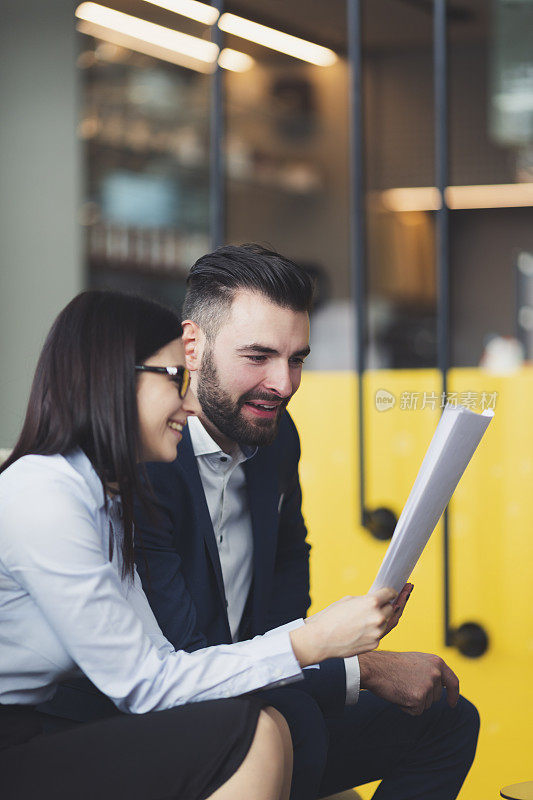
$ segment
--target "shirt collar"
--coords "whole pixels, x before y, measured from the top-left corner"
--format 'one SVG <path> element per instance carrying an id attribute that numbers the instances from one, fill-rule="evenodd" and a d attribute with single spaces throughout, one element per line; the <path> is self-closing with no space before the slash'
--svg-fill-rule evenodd
<path id="1" fill-rule="evenodd" d="M 193 452 L 196 457 L 221 453 L 222 451 L 218 444 L 212 438 L 197 417 L 192 416 L 188 418 L 188 424 Z M 239 448 L 243 455 L 245 460 L 253 457 L 256 453 L 258 448 L 246 445 L 239 445 Z"/>

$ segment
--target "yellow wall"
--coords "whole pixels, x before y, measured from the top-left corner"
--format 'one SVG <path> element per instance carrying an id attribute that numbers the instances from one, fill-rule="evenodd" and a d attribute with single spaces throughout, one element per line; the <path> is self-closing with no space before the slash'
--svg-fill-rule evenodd
<path id="1" fill-rule="evenodd" d="M 526 369 L 510 377 L 495 377 L 475 369 L 456 369 L 449 374 L 449 390 L 464 394 L 480 411 L 483 391 L 489 404 L 497 391 L 496 415 L 449 505 L 452 570 L 452 624 L 479 621 L 490 635 L 490 649 L 481 659 L 468 659 L 443 644 L 442 598 L 443 588 L 442 529 L 439 524 L 412 577 L 416 588 L 400 625 L 386 640 L 386 649 L 438 652 L 460 676 L 462 692 L 477 705 L 483 719 L 477 756 L 460 796 L 464 800 L 498 798 L 501 785 L 532 779 L 530 729 L 533 695 L 531 671 L 533 660 L 533 370 Z M 304 495 L 304 508 L 312 545 L 312 606 L 315 610 L 344 595 L 368 591 L 388 544 L 376 541 L 359 524 L 357 437 L 357 383 L 353 373 L 307 373 L 290 407 L 302 439 L 301 473 Z M 370 509 L 386 504 L 399 515 L 440 415 L 440 378 L 434 370 L 394 371 L 369 372 L 365 377 L 367 503 Z M 396 395 L 396 407 L 382 413 L 375 408 L 375 391 L 385 389 Z M 417 409 L 401 408 L 401 394 L 417 392 Z M 374 784 L 360 791 L 365 799 L 371 797 Z M 432 391 L 439 397 L 431 410 Z M 421 409 L 426 392 L 426 408 Z"/>

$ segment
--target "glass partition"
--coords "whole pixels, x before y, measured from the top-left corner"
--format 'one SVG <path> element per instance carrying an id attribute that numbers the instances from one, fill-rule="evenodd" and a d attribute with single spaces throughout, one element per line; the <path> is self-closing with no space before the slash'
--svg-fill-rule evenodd
<path id="1" fill-rule="evenodd" d="M 112 0 L 107 10 L 186 38 L 189 54 L 152 40 L 152 28 L 139 37 L 111 30 L 109 20 L 89 20 L 78 10 L 82 96 L 79 127 L 85 159 L 85 202 L 81 210 L 89 285 L 135 289 L 178 305 L 183 295 L 185 275 L 196 258 L 211 247 L 210 200 L 210 121 L 213 75 L 217 62 L 222 66 L 225 242 L 259 241 L 278 249 L 306 267 L 317 278 L 318 302 L 313 321 L 313 351 L 308 367 L 319 369 L 354 369 L 356 330 L 350 275 L 350 189 L 349 68 L 347 54 L 347 3 L 343 0 L 322 4 L 304 0 L 291 3 L 244 0 L 237 6 L 227 3 L 220 18 L 217 10 L 204 3 L 204 18 L 193 20 L 147 0 Z M 531 358 L 532 323 L 533 185 L 532 63 L 529 37 L 532 3 L 503 0 L 466 0 L 448 5 L 449 65 L 449 226 L 451 297 L 451 364 L 478 365 L 491 333 L 519 338 Z M 364 149 L 366 270 L 365 368 L 437 366 L 437 297 L 435 212 L 439 202 L 435 187 L 432 3 L 413 3 L 402 0 L 361 0 Z M 221 29 L 221 53 L 211 39 Z"/>
<path id="2" fill-rule="evenodd" d="M 82 209 L 82 220 L 86 233 L 86 257 L 89 286 L 137 290 L 162 301 L 182 305 L 185 275 L 197 257 L 209 250 L 209 117 L 211 72 L 216 64 L 191 60 L 189 65 L 172 62 L 181 59 L 180 53 L 171 53 L 161 45 L 146 46 L 146 42 L 101 26 L 92 19 L 79 21 L 81 46 L 78 62 L 82 77 L 82 103 L 79 134 L 84 143 L 86 187 L 86 201 Z M 168 32 L 186 33 L 202 46 L 208 44 L 210 27 L 144 2 L 116 2 L 112 10 L 120 15 L 105 22 L 120 29 L 124 19 L 128 23 L 133 16 Z M 153 32 L 148 28 L 146 38 Z"/>
<path id="3" fill-rule="evenodd" d="M 275 31 L 286 32 L 318 47 L 318 61 L 323 55 L 323 64 L 312 63 L 304 58 L 314 58 L 313 52 L 296 58 L 280 41 L 281 52 L 226 32 L 225 46 L 245 51 L 253 60 L 246 71 L 225 73 L 226 162 L 227 178 L 227 240 L 234 242 L 258 241 L 286 254 L 313 274 L 317 282 L 317 301 L 312 320 L 311 356 L 306 360 L 306 369 L 354 369 L 355 334 L 350 294 L 349 255 L 348 67 L 346 56 L 346 10 L 344 2 L 320 4 L 305 0 L 296 9 L 289 4 L 271 3 L 267 9 L 264 3 L 246 1 L 239 5 L 241 15 L 258 21 Z"/>
<path id="4" fill-rule="evenodd" d="M 371 368 L 390 367 L 436 367 L 436 290 L 434 213 L 430 205 L 420 202 L 420 192 L 430 193 L 434 182 L 434 150 L 432 16 L 423 4 L 407 4 L 398 0 L 365 0 L 363 4 L 364 154 L 367 200 L 366 248 L 367 252 L 367 309 L 368 331 L 367 366 Z"/>
<path id="5" fill-rule="evenodd" d="M 450 105 L 450 186 L 448 197 L 450 208 L 451 343 L 452 364 L 459 366 L 475 366 L 482 362 L 489 365 L 494 357 L 503 359 L 499 366 L 511 366 L 520 358 L 516 343 L 501 337 L 516 337 L 524 343 L 524 356 L 533 357 L 529 331 L 533 330 L 529 265 L 533 251 L 533 57 L 531 49 L 531 32 L 533 28 L 533 3 L 527 2 L 468 0 L 466 18 L 450 21 L 449 91 Z"/>

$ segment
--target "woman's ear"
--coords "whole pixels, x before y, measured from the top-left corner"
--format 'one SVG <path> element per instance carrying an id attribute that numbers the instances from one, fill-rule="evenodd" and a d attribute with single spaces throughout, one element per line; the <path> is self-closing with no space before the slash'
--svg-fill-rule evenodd
<path id="1" fill-rule="evenodd" d="M 185 320 L 182 324 L 183 333 L 182 334 L 182 339 L 184 347 L 186 364 L 187 368 L 191 371 L 197 371 L 200 365 L 202 357 L 204 340 L 204 336 L 201 330 L 197 324 L 190 320 Z"/>

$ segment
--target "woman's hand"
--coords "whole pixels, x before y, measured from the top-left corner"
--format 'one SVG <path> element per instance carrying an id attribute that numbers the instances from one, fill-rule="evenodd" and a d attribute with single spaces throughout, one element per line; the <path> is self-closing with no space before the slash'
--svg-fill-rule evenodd
<path id="1" fill-rule="evenodd" d="M 296 658 L 302 667 L 311 665 L 333 657 L 350 657 L 376 648 L 389 620 L 393 613 L 391 602 L 397 594 L 393 589 L 383 588 L 374 593 L 358 597 L 345 597 L 305 620 L 306 624 L 291 632 L 291 641 Z"/>

